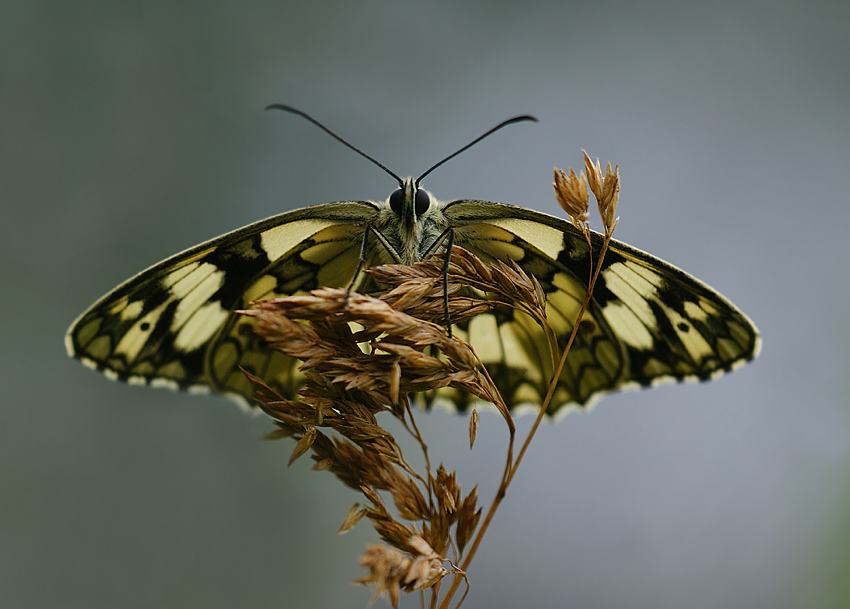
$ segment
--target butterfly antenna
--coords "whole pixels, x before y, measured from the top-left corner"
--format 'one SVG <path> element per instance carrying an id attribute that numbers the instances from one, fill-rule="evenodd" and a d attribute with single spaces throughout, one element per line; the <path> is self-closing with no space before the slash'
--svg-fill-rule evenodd
<path id="1" fill-rule="evenodd" d="M 415 182 L 417 189 L 422 179 L 423 179 L 434 170 L 479 142 L 504 127 L 515 123 L 527 121 L 538 122 L 536 117 L 529 115 L 521 115 L 506 120 L 496 126 L 455 152 L 438 162 L 417 178 Z"/>
<path id="2" fill-rule="evenodd" d="M 290 106 L 279 104 L 272 104 L 265 107 L 265 110 L 276 109 L 298 115 L 309 121 L 346 146 L 370 161 L 382 169 L 387 173 L 398 181 L 399 185 L 403 187 L 403 180 L 381 163 L 372 157 L 356 147 L 332 131 L 324 125 L 304 112 Z"/>

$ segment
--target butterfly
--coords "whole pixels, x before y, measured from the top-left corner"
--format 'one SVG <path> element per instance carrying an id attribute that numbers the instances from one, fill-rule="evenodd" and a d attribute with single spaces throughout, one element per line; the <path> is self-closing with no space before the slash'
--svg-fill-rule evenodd
<path id="1" fill-rule="evenodd" d="M 293 397 L 303 381 L 296 361 L 271 349 L 253 332 L 251 319 L 234 312 L 251 306 L 252 301 L 306 292 L 323 286 L 360 288 L 368 280 L 361 270 L 362 264 L 415 263 L 437 252 L 447 236 L 485 261 L 512 260 L 537 279 L 547 294 L 547 318 L 558 336 L 566 340 L 586 294 L 590 266 L 602 245 L 602 235 L 591 231 L 591 249 L 584 235 L 566 220 L 509 204 L 476 200 L 438 201 L 419 185 L 426 174 L 506 124 L 535 118 L 524 116 L 506 121 L 437 164 L 417 179 L 402 179 L 307 115 L 286 105 L 271 106 L 301 115 L 397 178 L 400 186 L 384 201 L 349 201 L 321 204 L 280 214 L 190 248 L 159 263 L 124 282 L 94 304 L 73 323 L 65 337 L 68 354 L 110 378 L 131 383 L 221 394 L 249 405 L 254 390 L 242 370 L 258 376 L 284 396 Z M 605 393 L 668 382 L 710 379 L 740 366 L 758 355 L 761 340 L 755 325 L 724 296 L 678 268 L 636 248 L 611 239 L 594 291 L 559 381 L 549 413 L 568 407 L 587 407 Z M 541 405 L 552 373 L 546 337 L 535 321 L 519 311 L 496 309 L 451 327 L 455 335 L 471 343 L 510 408 Z M 458 390 L 446 388 L 426 398 L 465 410 L 472 398 Z"/>

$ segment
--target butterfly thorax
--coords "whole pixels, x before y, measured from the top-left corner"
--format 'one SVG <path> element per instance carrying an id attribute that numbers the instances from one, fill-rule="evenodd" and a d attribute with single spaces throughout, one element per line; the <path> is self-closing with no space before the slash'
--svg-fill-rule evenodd
<path id="1" fill-rule="evenodd" d="M 374 226 L 383 236 L 395 252 L 391 252 L 397 263 L 412 264 L 422 260 L 431 249 L 449 225 L 442 211 L 443 204 L 435 199 L 426 191 L 418 187 L 412 178 L 406 178 L 400 188 L 393 192 L 382 207 Z"/>

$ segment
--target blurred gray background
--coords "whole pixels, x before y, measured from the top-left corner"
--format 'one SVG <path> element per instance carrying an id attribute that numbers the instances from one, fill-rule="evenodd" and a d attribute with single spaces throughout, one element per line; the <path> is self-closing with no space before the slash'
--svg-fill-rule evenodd
<path id="1" fill-rule="evenodd" d="M 343 538 L 334 533 L 357 496 L 303 461 L 286 470 L 291 443 L 257 441 L 272 425 L 263 417 L 248 417 L 224 400 L 114 384 L 65 356 L 63 334 L 73 319 L 102 294 L 140 270 L 186 247 L 273 214 L 314 203 L 354 198 L 383 199 L 395 186 L 387 176 L 300 118 L 261 110 L 269 102 L 284 102 L 306 110 L 402 175 L 416 174 L 506 117 L 534 113 L 542 123 L 508 128 L 430 175 L 425 185 L 440 198 L 475 197 L 559 213 L 551 190 L 552 167 L 580 166 L 582 150 L 620 164 L 623 182 L 617 238 L 671 261 L 722 291 L 758 323 L 765 347 L 756 363 L 710 384 L 674 386 L 608 397 L 590 414 L 574 414 L 542 429 L 471 569 L 470 607 L 680 608 L 850 606 L 850 409 L 848 405 L 848 187 L 850 136 L 848 4 L 836 2 L 428 2 L 11 2 L 0 5 L 0 325 L 0 385 L 0 607 L 229 607 L 361 608 L 372 592 L 348 583 L 362 574 L 356 560 L 373 534 L 365 522 Z M 435 454 L 489 500 L 502 466 L 506 434 L 499 418 L 483 415 L 475 451 L 466 449 L 467 420 L 438 411 L 420 417 Z"/>

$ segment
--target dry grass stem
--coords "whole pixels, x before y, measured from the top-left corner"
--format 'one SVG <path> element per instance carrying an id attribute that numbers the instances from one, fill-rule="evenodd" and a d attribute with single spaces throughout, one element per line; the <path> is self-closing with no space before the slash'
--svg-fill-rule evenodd
<path id="1" fill-rule="evenodd" d="M 602 247 L 597 257 L 596 266 L 591 265 L 587 291 L 581 308 L 573 324 L 571 333 L 551 380 L 547 395 L 543 401 L 541 409 L 528 435 L 506 480 L 508 485 L 513 478 L 533 437 L 549 407 L 566 360 L 579 328 L 584 314 L 591 300 L 596 280 L 601 270 L 605 254 L 618 220 L 614 216 L 618 202 L 620 185 L 618 167 L 612 173 L 610 163 L 607 166 L 606 175 L 602 175 L 599 160 L 594 164 L 584 150 L 583 153 L 585 166 L 591 190 L 596 198 L 605 229 Z M 589 234 L 585 230 L 585 235 L 590 246 Z M 575 175 L 571 167 L 570 174 Z"/>
<path id="2" fill-rule="evenodd" d="M 396 608 L 403 593 L 430 590 L 432 607 L 448 608 L 515 473 L 536 430 L 545 415 L 589 299 L 614 227 L 619 193 L 619 172 L 608 164 L 606 173 L 585 154 L 585 169 L 578 175 L 555 170 L 556 197 L 574 224 L 591 244 L 588 225 L 589 191 L 595 195 L 605 228 L 603 246 L 591 268 L 587 295 L 565 350 L 558 355 L 557 340 L 546 318 L 546 294 L 541 284 L 512 261 L 483 261 L 461 247 L 452 247 L 447 264 L 444 251 L 412 266 L 392 264 L 364 270 L 387 290 L 377 296 L 324 287 L 305 294 L 254 303 L 253 309 L 239 312 L 255 319 L 255 331 L 276 351 L 298 360 L 304 381 L 295 398 L 286 399 L 256 375 L 244 373 L 254 386 L 257 405 L 274 420 L 277 429 L 264 436 L 268 439 L 292 438 L 295 442 L 290 464 L 309 452 L 317 470 L 330 472 L 345 485 L 359 492 L 366 501 L 354 504 L 338 529 L 343 534 L 366 517 L 384 544 L 371 544 L 360 560 L 369 573 L 356 582 L 375 586 L 375 598 L 385 595 Z M 428 447 L 417 426 L 411 403 L 419 392 L 432 392 L 449 387 L 496 405 L 510 431 L 502 481 L 486 515 L 478 504 L 477 486 L 464 494 L 455 473 L 440 465 L 432 471 Z M 512 415 L 481 360 L 469 344 L 447 331 L 446 318 L 460 328 L 475 316 L 502 307 L 525 313 L 543 328 L 556 369 L 546 399 L 518 455 L 514 458 L 515 429 Z M 395 417 L 419 445 L 426 469 L 420 474 L 407 460 L 400 445 L 378 420 L 385 416 Z M 478 434 L 479 413 L 473 408 L 469 421 L 470 449 Z M 448 573 L 455 576 L 447 590 L 440 590 L 440 582 Z"/>
<path id="3" fill-rule="evenodd" d="M 612 172 L 609 165 L 603 177 L 598 159 L 595 165 L 583 150 L 588 183 L 596 198 L 605 229 L 603 243 L 597 258 L 595 267 L 591 264 L 586 295 L 581 308 L 573 324 L 571 333 L 550 381 L 549 389 L 536 418 L 515 460 L 511 458 L 512 440 L 509 444 L 508 466 L 500 486 L 483 522 L 479 528 L 470 548 L 459 568 L 461 573 L 467 570 L 494 515 L 505 495 L 533 438 L 549 407 L 563 369 L 585 312 L 592 296 L 596 280 L 601 270 L 605 254 L 618 220 L 615 215 L 620 189 L 618 167 Z M 570 192 L 563 192 L 564 181 L 572 182 L 570 188 L 576 189 L 581 194 L 581 179 L 577 185 L 562 172 L 556 169 L 555 187 L 557 199 L 573 197 Z M 456 591 L 461 581 L 461 576 L 454 579 L 439 609 L 447 609 L 449 600 Z M 592 253 L 589 231 L 586 223 L 576 227 L 582 230 Z M 570 176 L 575 177 L 574 171 L 570 168 Z M 565 177 L 559 181 L 559 175 Z"/>

